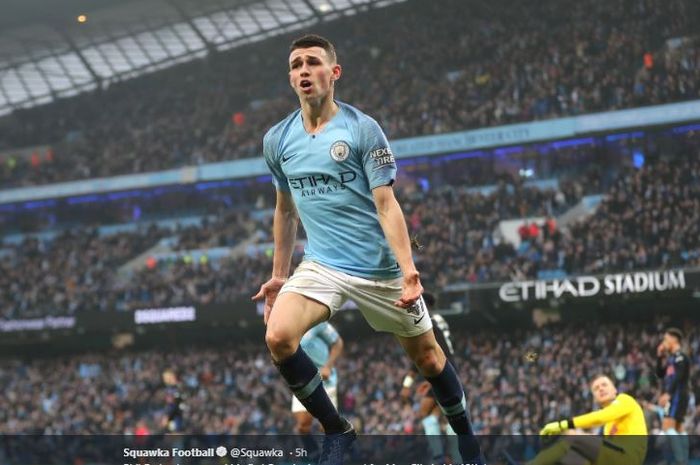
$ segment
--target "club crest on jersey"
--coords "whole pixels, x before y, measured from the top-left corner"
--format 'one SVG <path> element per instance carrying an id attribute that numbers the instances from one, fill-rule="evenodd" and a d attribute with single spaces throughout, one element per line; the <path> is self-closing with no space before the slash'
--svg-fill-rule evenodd
<path id="1" fill-rule="evenodd" d="M 347 159 L 350 153 L 350 148 L 347 142 L 341 140 L 335 142 L 331 145 L 330 152 L 331 157 L 337 162 L 341 162 Z"/>

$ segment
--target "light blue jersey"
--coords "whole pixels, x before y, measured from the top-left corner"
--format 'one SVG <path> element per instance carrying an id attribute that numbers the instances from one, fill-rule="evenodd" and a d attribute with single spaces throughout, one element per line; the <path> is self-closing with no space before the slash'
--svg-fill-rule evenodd
<path id="1" fill-rule="evenodd" d="M 334 327 L 329 322 L 322 322 L 315 326 L 305 333 L 301 340 L 300 344 L 302 348 L 313 362 L 315 366 L 319 369 L 327 363 L 332 345 L 336 343 L 340 336 Z M 331 371 L 331 377 L 324 383 L 328 386 L 337 386 L 337 373 L 335 367 Z"/>
<path id="2" fill-rule="evenodd" d="M 290 191 L 308 238 L 304 258 L 352 275 L 365 278 L 389 279 L 401 276 L 399 267 L 381 229 L 371 189 L 393 183 L 396 175 L 396 164 L 385 135 L 375 120 L 349 105 L 336 101 L 340 109 L 319 134 L 309 135 L 303 125 L 301 110 L 297 110 L 268 131 L 263 140 L 264 157 L 273 176 L 273 182 L 278 190 Z"/>

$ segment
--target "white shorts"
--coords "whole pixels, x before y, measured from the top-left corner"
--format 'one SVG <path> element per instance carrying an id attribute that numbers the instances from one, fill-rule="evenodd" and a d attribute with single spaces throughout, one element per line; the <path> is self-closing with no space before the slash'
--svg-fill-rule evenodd
<path id="1" fill-rule="evenodd" d="M 413 337 L 424 333 L 432 329 L 432 322 L 422 296 L 412 307 L 406 309 L 395 306 L 394 302 L 398 300 L 402 293 L 402 278 L 383 280 L 375 280 L 353 276 L 311 261 L 303 261 L 280 290 L 280 294 L 287 292 L 297 293 L 326 305 L 329 309 L 331 319 L 347 299 L 354 301 L 368 323 L 374 330 L 392 333 L 404 337 Z"/>
<path id="2" fill-rule="evenodd" d="M 324 384 L 324 388 L 326 391 L 331 401 L 337 410 L 338 405 L 337 398 L 337 388 L 334 386 L 329 387 Z M 291 411 L 294 413 L 301 412 L 305 412 L 307 411 L 303 404 L 295 397 L 297 396 L 292 396 L 292 404 Z"/>

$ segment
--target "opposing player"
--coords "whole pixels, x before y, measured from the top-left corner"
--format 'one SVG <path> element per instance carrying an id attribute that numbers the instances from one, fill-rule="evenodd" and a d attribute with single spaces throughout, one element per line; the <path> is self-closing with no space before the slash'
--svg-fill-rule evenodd
<path id="1" fill-rule="evenodd" d="M 253 299 L 265 299 L 266 343 L 281 374 L 305 408 L 320 421 L 326 433 L 320 463 L 342 463 L 344 453 L 356 437 L 352 425 L 339 415 L 322 386 L 318 370 L 299 344 L 302 335 L 313 326 L 332 317 L 347 298 L 355 301 L 366 320 L 375 330 L 393 333 L 419 370 L 431 384 L 437 400 L 458 436 L 463 460 L 475 463 L 481 461 L 481 452 L 468 417 L 464 392 L 454 369 L 435 340 L 426 306 L 421 296 L 423 289 L 413 259 L 405 220 L 392 188 L 396 175 L 396 164 L 385 135 L 375 120 L 349 105 L 334 100 L 334 87 L 342 72 L 333 45 L 321 36 L 308 35 L 292 42 L 289 58 L 289 82 L 300 100 L 300 108 L 269 130 L 263 140 L 264 157 L 273 176 L 277 197 L 273 227 L 274 251 L 272 276 Z M 304 260 L 289 278 L 290 260 L 300 218 L 307 234 Z"/>
<path id="2" fill-rule="evenodd" d="M 324 387 L 333 405 L 337 407 L 337 391 L 338 377 L 335 362 L 342 352 L 344 344 L 342 339 L 336 329 L 329 322 L 322 322 L 306 332 L 300 341 L 300 345 L 317 367 Z M 292 410 L 296 424 L 296 432 L 301 435 L 308 457 L 315 457 L 317 453 L 317 444 L 310 435 L 312 429 L 313 417 L 294 395 L 292 401 Z"/>
<path id="3" fill-rule="evenodd" d="M 681 351 L 683 335 L 680 329 L 670 328 L 665 331 L 662 342 L 657 347 L 657 354 L 656 374 L 662 381 L 662 392 L 658 400 L 658 405 L 664 409 L 664 417 L 662 423 L 662 429 L 666 435 L 670 437 L 669 445 L 676 464 L 686 464 L 689 459 L 688 439 L 683 430 L 683 424 L 688 409 L 689 397 L 689 374 L 690 366 L 688 356 Z"/>
<path id="4" fill-rule="evenodd" d="M 598 375 L 591 381 L 591 391 L 596 402 L 602 409 L 572 418 L 548 423 L 540 432 L 541 436 L 567 434 L 564 439 L 541 451 L 528 465 L 548 465 L 552 464 L 573 465 L 590 463 L 596 465 L 641 465 L 645 459 L 647 447 L 647 428 L 642 408 L 633 397 L 624 393 L 618 393 L 611 379 L 604 375 Z M 603 427 L 603 437 L 577 434 L 576 429 L 588 429 Z M 509 463 L 514 464 L 513 460 L 507 455 Z"/>
<path id="5" fill-rule="evenodd" d="M 657 348 L 657 357 L 656 374 L 662 381 L 662 392 L 657 403 L 666 411 L 662 426 L 663 431 L 673 430 L 682 433 L 684 420 L 687 411 L 689 399 L 689 359 L 681 350 L 683 334 L 678 328 L 669 328 L 664 332 L 663 340 Z"/>
<path id="6" fill-rule="evenodd" d="M 416 384 L 416 393 L 421 396 L 418 415 L 421 421 L 424 432 L 428 437 L 432 463 L 446 463 L 445 458 L 440 425 L 441 411 L 437 403 L 429 382 L 425 381 L 418 382 L 418 374 L 414 369 L 410 368 L 402 383 L 401 397 L 406 401 L 410 399 L 412 388 Z M 453 358 L 454 350 L 449 326 L 446 320 L 439 314 L 431 314 L 433 329 L 436 340 L 450 363 L 454 364 Z M 448 451 L 452 463 L 462 463 L 454 431 L 448 423 L 446 428 Z M 428 308 L 434 308 L 436 300 L 432 294 L 424 293 L 423 297 Z"/>
<path id="7" fill-rule="evenodd" d="M 186 407 L 182 396 L 180 392 L 180 383 L 174 371 L 169 368 L 162 373 L 162 378 L 165 389 L 165 399 L 166 403 L 164 411 L 164 415 L 161 420 L 161 426 L 163 430 L 169 433 L 180 433 L 183 431 L 184 419 L 184 414 Z"/>

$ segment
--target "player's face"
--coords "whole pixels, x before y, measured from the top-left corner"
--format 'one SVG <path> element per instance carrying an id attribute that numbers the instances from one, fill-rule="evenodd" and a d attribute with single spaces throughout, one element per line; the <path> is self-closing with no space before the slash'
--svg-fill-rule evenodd
<path id="1" fill-rule="evenodd" d="M 610 379 L 604 376 L 602 376 L 593 381 L 591 388 L 595 401 L 600 405 L 606 405 L 613 401 L 617 395 L 617 391 L 614 385 Z"/>
<path id="2" fill-rule="evenodd" d="M 291 52 L 289 59 L 289 76 L 290 84 L 301 100 L 319 100 L 325 97 L 331 90 L 335 81 L 340 77 L 341 71 L 341 67 L 330 59 L 324 49 L 319 47 L 304 48 L 296 49 Z"/>
<path id="3" fill-rule="evenodd" d="M 668 333 L 665 333 L 663 339 L 663 344 L 664 348 L 667 352 L 671 352 L 675 350 L 676 341 L 675 337 Z"/>
<path id="4" fill-rule="evenodd" d="M 174 385 L 177 383 L 175 374 L 171 371 L 167 370 L 162 373 L 162 377 L 163 383 L 169 386 Z"/>

